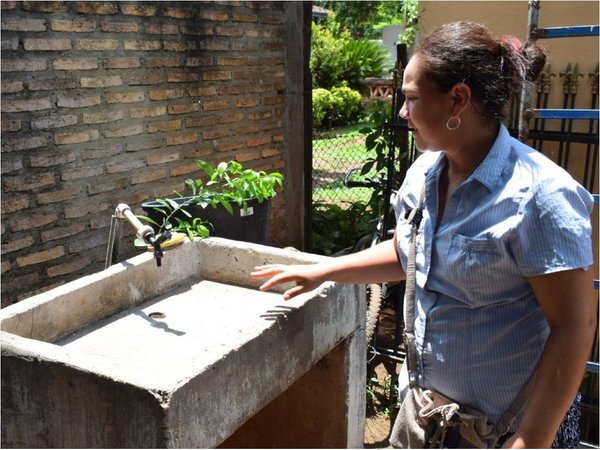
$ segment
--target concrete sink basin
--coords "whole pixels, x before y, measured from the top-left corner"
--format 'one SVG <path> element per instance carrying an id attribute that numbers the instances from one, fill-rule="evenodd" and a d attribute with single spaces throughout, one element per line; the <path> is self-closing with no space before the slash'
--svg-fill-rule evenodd
<path id="1" fill-rule="evenodd" d="M 364 422 L 365 374 L 364 310 L 362 286 L 329 284 L 286 303 L 279 292 L 263 293 L 256 288 L 261 283 L 248 277 L 254 265 L 277 262 L 292 263 L 316 262 L 318 256 L 224 239 L 215 238 L 190 242 L 166 253 L 159 268 L 149 252 L 109 268 L 0 310 L 2 361 L 2 445 L 8 447 L 134 447 L 138 448 L 251 447 L 361 447 Z"/>

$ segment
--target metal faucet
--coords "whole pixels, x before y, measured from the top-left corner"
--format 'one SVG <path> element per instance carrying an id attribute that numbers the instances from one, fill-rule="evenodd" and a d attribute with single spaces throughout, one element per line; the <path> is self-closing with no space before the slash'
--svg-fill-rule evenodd
<path id="1" fill-rule="evenodd" d="M 161 260 L 163 256 L 163 252 L 161 244 L 171 238 L 171 234 L 168 230 L 161 234 L 157 237 L 151 226 L 143 224 L 133 213 L 131 209 L 128 205 L 122 203 L 117 206 L 112 219 L 127 219 L 131 225 L 135 228 L 137 238 L 142 240 L 154 248 L 154 256 L 156 260 L 157 266 L 161 267 Z M 118 241 L 117 234 L 114 229 L 112 221 L 105 266 L 106 269 L 114 262 L 115 254 L 115 250 L 118 246 Z"/>

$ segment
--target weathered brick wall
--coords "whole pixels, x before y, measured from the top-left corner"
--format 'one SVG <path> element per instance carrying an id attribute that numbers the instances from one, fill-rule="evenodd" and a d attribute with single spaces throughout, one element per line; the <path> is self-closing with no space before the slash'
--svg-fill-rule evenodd
<path id="1" fill-rule="evenodd" d="M 111 215 L 118 203 L 125 202 L 141 213 L 138 205 L 147 200 L 184 191 L 184 179 L 199 175 L 196 158 L 214 162 L 235 159 L 250 167 L 282 171 L 287 178 L 286 151 L 286 91 L 302 89 L 289 87 L 285 40 L 290 26 L 286 2 L 2 2 L 1 110 L 2 114 L 2 247 L 2 306 L 103 268 Z M 270 241 L 274 245 L 286 245 L 286 196 L 278 196 L 273 206 Z M 132 231 L 127 226 L 122 248 L 122 259 L 138 252 L 132 247 Z"/>

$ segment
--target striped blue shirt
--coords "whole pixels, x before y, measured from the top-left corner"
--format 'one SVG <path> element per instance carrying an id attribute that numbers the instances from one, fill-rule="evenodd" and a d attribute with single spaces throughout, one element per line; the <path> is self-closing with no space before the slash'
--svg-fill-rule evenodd
<path id="1" fill-rule="evenodd" d="M 397 233 L 401 263 L 406 269 L 410 228 L 405 218 L 408 211 L 416 206 L 425 181 L 426 198 L 417 241 L 417 275 L 415 333 L 422 371 L 419 385 L 437 391 L 461 403 L 470 405 L 486 412 L 495 423 L 509 407 L 536 368 L 549 333 L 549 328 L 526 277 L 577 268 L 589 268 L 593 263 L 590 214 L 593 204 L 592 196 L 565 171 L 542 154 L 511 137 L 503 125 L 498 135 L 485 159 L 449 198 L 441 222 L 436 230 L 438 210 L 438 182 L 446 160 L 442 152 L 424 152 L 411 167 L 393 203 L 398 218 Z M 401 391 L 407 384 L 407 378 L 400 376 Z"/>

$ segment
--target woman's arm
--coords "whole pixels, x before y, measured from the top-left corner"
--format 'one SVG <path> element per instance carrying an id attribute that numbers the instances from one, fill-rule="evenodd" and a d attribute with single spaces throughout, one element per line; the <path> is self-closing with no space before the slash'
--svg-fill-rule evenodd
<path id="1" fill-rule="evenodd" d="M 575 269 L 529 278 L 530 284 L 550 326 L 550 334 L 544 349 L 538 369 L 535 388 L 519 428 L 515 434 L 505 443 L 504 448 L 549 448 L 563 419 L 574 399 L 580 385 L 593 340 L 597 321 L 597 308 L 598 302 L 594 295 L 592 270 Z"/>
<path id="2" fill-rule="evenodd" d="M 334 258 L 317 264 L 301 265 L 268 265 L 256 267 L 250 275 L 254 278 L 270 278 L 259 289 L 268 290 L 277 285 L 288 282 L 295 282 L 296 285 L 284 293 L 284 299 L 288 300 L 297 295 L 314 289 L 326 281 L 363 284 L 405 279 L 405 274 L 398 259 L 396 243 L 396 238 L 385 241 L 376 246 L 363 251 Z"/>

